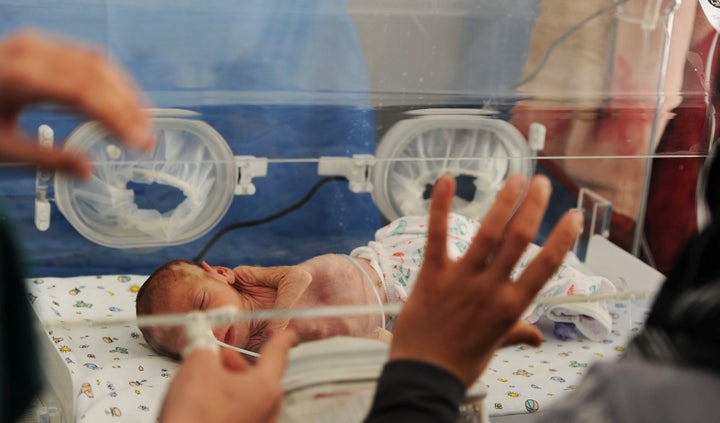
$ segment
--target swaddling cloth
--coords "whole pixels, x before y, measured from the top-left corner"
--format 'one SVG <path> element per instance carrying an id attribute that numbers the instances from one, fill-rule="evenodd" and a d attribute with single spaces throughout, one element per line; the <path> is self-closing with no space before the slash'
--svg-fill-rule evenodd
<path id="1" fill-rule="evenodd" d="M 531 305 L 523 314 L 523 319 L 531 323 L 535 323 L 544 316 L 555 322 L 572 323 L 581 334 L 594 341 L 601 341 L 608 336 L 612 328 L 612 320 L 605 302 L 577 302 L 564 304 L 547 304 L 539 303 Z M 547 297 L 582 295 L 612 294 L 616 292 L 614 285 L 604 277 L 585 275 L 577 269 L 568 264 L 567 259 L 541 290 L 538 294 L 538 298 Z M 523 270 L 540 249 L 537 245 L 530 245 L 522 257 L 518 265 L 511 275 L 513 279 Z"/>
<path id="2" fill-rule="evenodd" d="M 427 239 L 428 221 L 428 216 L 403 216 L 375 232 L 375 239 L 366 246 L 356 248 L 350 253 L 350 257 L 357 257 L 369 260 L 372 266 L 378 273 L 385 286 L 388 303 L 405 302 L 413 287 L 423 261 Z M 449 213 L 447 226 L 447 242 L 446 251 L 449 258 L 455 260 L 462 256 L 468 248 L 479 227 L 479 223 L 467 217 L 454 213 Z"/>
<path id="3" fill-rule="evenodd" d="M 411 291 L 423 260 L 427 238 L 428 216 L 405 216 L 394 221 L 376 232 L 374 241 L 365 246 L 354 249 L 350 254 L 351 257 L 367 259 L 381 278 L 385 286 L 388 303 L 404 302 Z M 523 316 L 529 323 L 536 323 L 543 315 L 555 321 L 573 323 L 581 334 L 593 340 L 602 340 L 610 333 L 612 321 L 604 302 L 567 304 L 536 304 L 529 308 Z M 540 296 L 554 296 L 606 294 L 616 292 L 613 284 L 605 278 L 587 276 L 571 265 L 567 258 L 541 291 Z M 448 218 L 447 251 L 449 258 L 456 260 L 465 253 L 479 227 L 479 223 L 461 215 L 451 213 Z M 515 279 L 540 250 L 539 246 L 530 244 L 511 274 L 511 278 Z M 392 319 L 387 328 L 392 328 Z"/>

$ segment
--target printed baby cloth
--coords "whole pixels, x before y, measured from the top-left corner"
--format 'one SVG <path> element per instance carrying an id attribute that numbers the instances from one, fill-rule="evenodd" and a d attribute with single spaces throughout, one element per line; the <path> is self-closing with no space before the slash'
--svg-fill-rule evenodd
<path id="1" fill-rule="evenodd" d="M 523 314 L 522 318 L 531 323 L 536 323 L 540 318 L 545 317 L 555 322 L 564 323 L 572 323 L 581 334 L 594 341 L 602 341 L 607 337 L 612 329 L 612 320 L 605 301 L 597 302 L 581 302 L 558 304 L 539 303 L 531 305 Z M 616 292 L 615 286 L 606 278 L 598 276 L 588 276 L 570 264 L 566 260 L 541 290 L 538 294 L 538 299 L 565 296 L 611 294 Z M 536 245 L 530 245 L 511 275 L 515 280 L 541 248 Z"/>
<path id="2" fill-rule="evenodd" d="M 375 232 L 375 240 L 370 242 L 367 246 L 356 248 L 351 252 L 350 256 L 368 259 L 384 283 L 389 303 L 405 302 L 413 287 L 424 257 L 427 239 L 428 221 L 428 216 L 403 216 Z M 464 255 L 479 227 L 479 223 L 469 218 L 452 212 L 448 218 L 447 253 L 451 259 L 456 259 Z"/>
<path id="3" fill-rule="evenodd" d="M 411 291 L 423 261 L 427 239 L 428 216 L 403 216 L 375 232 L 375 239 L 366 246 L 357 248 L 351 252 L 350 256 L 368 259 L 384 283 L 389 303 L 404 302 Z M 527 309 L 523 316 L 529 323 L 535 323 L 543 316 L 555 322 L 571 324 L 584 336 L 595 341 L 606 339 L 612 328 L 612 319 L 604 302 L 586 302 L 566 304 L 537 304 Z M 610 294 L 616 291 L 614 285 L 606 278 L 595 276 L 588 276 L 578 269 L 581 265 L 574 255 L 569 254 L 564 262 L 538 295 L 546 297 L 581 295 Z M 447 254 L 453 261 L 463 256 L 479 228 L 479 223 L 474 220 L 452 212 L 448 219 Z M 511 274 L 511 279 L 516 279 L 540 250 L 539 246 L 530 244 Z"/>

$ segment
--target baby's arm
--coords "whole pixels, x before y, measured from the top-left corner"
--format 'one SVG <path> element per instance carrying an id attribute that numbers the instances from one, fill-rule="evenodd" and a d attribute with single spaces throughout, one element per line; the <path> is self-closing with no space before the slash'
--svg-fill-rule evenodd
<path id="1" fill-rule="evenodd" d="M 248 291 L 253 291 L 247 287 L 252 286 L 270 288 L 276 291 L 276 297 L 273 306 L 274 309 L 291 309 L 297 303 L 312 281 L 312 277 L 310 273 L 296 266 L 255 267 L 245 266 L 241 266 L 235 269 L 238 288 L 244 289 Z M 266 333 L 269 335 L 276 331 L 280 331 L 285 329 L 290 319 L 282 319 L 269 322 Z"/>

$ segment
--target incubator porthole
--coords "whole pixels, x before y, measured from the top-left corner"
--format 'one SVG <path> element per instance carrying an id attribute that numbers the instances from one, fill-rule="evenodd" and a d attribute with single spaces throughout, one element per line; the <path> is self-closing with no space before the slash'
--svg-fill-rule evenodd
<path id="1" fill-rule="evenodd" d="M 82 180 L 59 174 L 55 179 L 55 198 L 59 209 L 72 226 L 83 236 L 99 245 L 124 249 L 158 247 L 184 244 L 203 236 L 219 222 L 227 211 L 233 198 L 237 173 L 232 152 L 223 137 L 206 123 L 198 119 L 155 116 L 151 123 L 159 138 L 156 147 L 150 154 L 126 149 L 97 122 L 89 122 L 78 127 L 68 138 L 65 148 L 83 152 L 93 163 L 93 174 L 88 180 Z"/>
<path id="2" fill-rule="evenodd" d="M 448 173 L 456 177 L 457 189 L 452 205 L 453 211 L 478 220 L 485 214 L 506 177 L 512 173 L 520 173 L 529 177 L 534 173 L 535 157 L 527 142 L 519 131 L 509 123 L 499 119 L 485 117 L 481 114 L 467 115 L 437 114 L 403 120 L 394 125 L 382 138 L 376 151 L 377 162 L 373 175 L 373 198 L 384 217 L 390 221 L 404 215 L 422 215 L 427 214 L 433 184 L 440 175 Z"/>

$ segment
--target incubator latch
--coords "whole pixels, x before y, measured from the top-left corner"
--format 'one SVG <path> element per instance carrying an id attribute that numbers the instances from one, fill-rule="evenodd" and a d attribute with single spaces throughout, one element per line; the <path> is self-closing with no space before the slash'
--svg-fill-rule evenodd
<path id="1" fill-rule="evenodd" d="M 258 158 L 254 156 L 235 156 L 235 160 L 238 170 L 237 184 L 234 191 L 234 195 L 252 195 L 256 193 L 256 188 L 252 182 L 253 177 L 262 177 L 267 175 L 267 158 Z"/>
<path id="2" fill-rule="evenodd" d="M 371 181 L 372 169 L 376 162 L 376 158 L 372 155 L 368 154 L 354 154 L 352 158 L 342 157 L 329 157 L 331 156 L 320 157 L 318 165 L 318 175 L 338 175 L 346 177 L 349 182 L 349 190 L 355 193 L 366 192 L 372 192 L 373 186 Z"/>
<path id="3" fill-rule="evenodd" d="M 36 170 L 35 207 L 35 225 L 38 230 L 43 231 L 49 230 L 50 222 L 51 207 L 47 197 L 47 192 L 53 175 L 51 171 L 45 168 L 38 167 Z M 54 130 L 49 126 L 44 124 L 39 126 L 38 131 L 38 142 L 40 146 L 48 149 L 53 147 L 54 139 Z"/>
<path id="4" fill-rule="evenodd" d="M 546 127 L 542 124 L 535 122 L 530 125 L 528 133 L 528 142 L 531 149 L 536 152 L 540 152 L 544 149 L 544 145 L 546 133 Z"/>
<path id="5" fill-rule="evenodd" d="M 584 220 L 584 224 L 582 231 L 578 237 L 574 246 L 573 251 L 582 261 L 585 261 L 587 250 L 591 237 L 595 235 L 599 235 L 605 238 L 609 237 L 610 228 L 612 213 L 612 206 L 611 202 L 598 194 L 586 188 L 582 188 L 579 193 L 577 207 L 583 214 Z"/>

